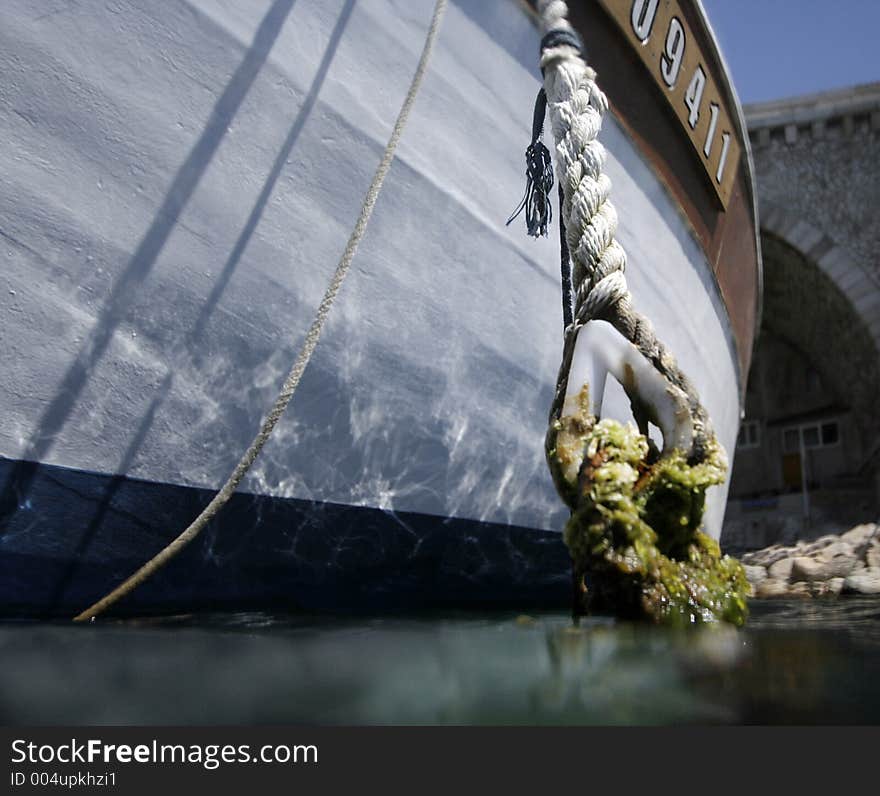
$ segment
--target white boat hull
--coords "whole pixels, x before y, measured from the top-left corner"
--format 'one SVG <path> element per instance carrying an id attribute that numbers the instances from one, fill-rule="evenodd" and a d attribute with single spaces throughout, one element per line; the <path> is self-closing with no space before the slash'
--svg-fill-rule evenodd
<path id="1" fill-rule="evenodd" d="M 292 362 L 347 238 L 422 48 L 430 1 L 188 0 L 149 4 L 124 0 L 58 9 L 50 2 L 6 0 L 0 8 L 0 128 L 5 145 L 0 152 L 0 340 L 1 456 L 10 460 L 179 487 L 218 488 L 252 438 Z M 256 495 L 559 532 L 566 518 L 544 462 L 543 439 L 562 348 L 557 238 L 529 239 L 521 225 L 503 223 L 523 191 L 523 157 L 538 80 L 538 31 L 515 1 L 451 3 L 431 66 L 367 234 L 297 395 L 241 490 Z M 738 424 L 739 380 L 730 325 L 709 265 L 678 205 L 610 114 L 602 131 L 633 297 L 694 382 L 725 448 L 732 453 Z M 727 486 L 710 491 L 706 530 L 719 537 Z M 45 509 L 18 488 L 16 529 Z M 625 419 L 630 413 L 621 389 L 609 387 L 604 414 Z M 85 544 L 83 560 L 102 555 Z"/>

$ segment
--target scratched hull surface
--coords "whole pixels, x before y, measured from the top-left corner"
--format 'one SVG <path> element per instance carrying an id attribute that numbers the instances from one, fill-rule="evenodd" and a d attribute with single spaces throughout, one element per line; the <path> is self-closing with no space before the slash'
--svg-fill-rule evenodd
<path id="1" fill-rule="evenodd" d="M 152 516 L 148 504 L 139 504 L 137 519 L 154 530 L 127 537 L 112 524 L 125 522 L 119 483 L 199 490 L 219 487 L 248 443 L 284 378 L 343 247 L 418 59 L 431 9 L 431 2 L 263 0 L 143 4 L 122 0 L 78 6 L 28 0 L 6 0 L 0 7 L 0 129 L 5 145 L 0 153 L 0 407 L 0 455 L 5 461 L 0 563 L 10 568 L 24 555 L 35 573 L 42 558 L 61 567 L 102 567 L 107 579 L 175 533 L 188 514 Z M 531 240 L 520 223 L 503 225 L 523 190 L 523 158 L 536 90 L 538 32 L 516 1 L 450 3 L 434 58 L 365 239 L 293 404 L 241 489 L 303 508 L 264 553 L 282 557 L 314 508 L 314 525 L 323 522 L 319 506 L 363 507 L 389 519 L 411 514 L 483 529 L 532 529 L 537 534 L 561 530 L 566 515 L 547 474 L 542 441 L 561 351 L 557 238 Z M 732 452 L 738 423 L 738 380 L 728 319 L 708 266 L 675 203 L 611 115 L 602 130 L 634 297 L 695 382 L 727 450 Z M 41 488 L 63 470 L 97 479 L 71 516 L 48 505 L 68 492 Z M 718 536 L 727 486 L 712 494 L 707 528 Z M 608 413 L 625 419 L 628 408 L 619 390 L 608 395 Z"/>

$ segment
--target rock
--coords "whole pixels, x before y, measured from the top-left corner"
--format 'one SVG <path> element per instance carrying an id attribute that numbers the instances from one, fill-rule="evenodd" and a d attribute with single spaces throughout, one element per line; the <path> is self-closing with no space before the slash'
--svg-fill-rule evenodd
<path id="1" fill-rule="evenodd" d="M 819 560 L 828 561 L 840 556 L 850 559 L 854 562 L 856 558 L 854 549 L 851 545 L 843 541 L 837 540 L 815 552 L 813 557 Z"/>
<path id="2" fill-rule="evenodd" d="M 800 554 L 811 555 L 827 548 L 841 541 L 839 537 L 833 534 L 829 534 L 801 547 L 801 543 L 798 544 Z"/>
<path id="3" fill-rule="evenodd" d="M 812 542 L 799 541 L 792 546 L 775 545 L 743 555 L 742 562 L 745 566 L 746 575 L 756 597 L 815 596 L 835 596 L 841 594 L 880 594 L 880 524 L 866 523 L 854 527 L 840 535 L 829 533 Z"/>
<path id="4" fill-rule="evenodd" d="M 751 583 L 753 587 L 756 586 L 768 578 L 768 573 L 764 566 L 744 564 L 744 568 L 748 581 Z"/>
<path id="5" fill-rule="evenodd" d="M 842 592 L 845 594 L 850 594 L 873 595 L 880 594 L 880 569 L 876 568 L 870 568 L 861 572 L 848 576 L 844 582 Z"/>
<path id="6" fill-rule="evenodd" d="M 777 560 L 767 568 L 768 576 L 773 579 L 779 580 L 783 582 L 788 582 L 791 572 L 794 559 L 786 557 Z"/>
<path id="7" fill-rule="evenodd" d="M 840 539 L 855 548 L 859 547 L 868 541 L 878 533 L 878 526 L 873 523 L 867 523 L 859 525 L 842 534 Z"/>
<path id="8" fill-rule="evenodd" d="M 836 577 L 828 580 L 819 582 L 812 584 L 812 589 L 813 595 L 822 597 L 827 596 L 836 596 L 841 593 L 845 579 L 842 577 Z"/>
<path id="9" fill-rule="evenodd" d="M 832 578 L 840 577 L 844 578 L 851 574 L 856 563 L 855 557 L 851 554 L 837 555 L 822 562 L 825 576 L 822 580 L 829 580 Z"/>
<path id="10" fill-rule="evenodd" d="M 867 566 L 874 569 L 880 569 L 880 540 L 875 538 L 867 548 L 866 548 L 863 559 Z"/>
<path id="11" fill-rule="evenodd" d="M 780 560 L 791 557 L 793 549 L 779 545 L 774 545 L 764 549 L 748 553 L 742 556 L 742 564 L 758 565 L 768 567 Z"/>
<path id="12" fill-rule="evenodd" d="M 773 578 L 768 578 L 759 583 L 755 588 L 755 596 L 759 598 L 768 598 L 785 597 L 788 593 L 788 586 L 786 582 L 782 580 Z"/>
<path id="13" fill-rule="evenodd" d="M 794 583 L 802 581 L 810 583 L 829 580 L 834 577 L 845 577 L 850 574 L 856 561 L 850 556 L 836 556 L 828 560 L 817 559 L 805 556 L 801 556 L 793 559 L 789 580 Z"/>
<path id="14" fill-rule="evenodd" d="M 821 567 L 820 563 L 806 556 L 799 556 L 791 560 L 792 564 L 789 577 L 790 582 L 810 582 L 824 580 L 820 573 Z"/>

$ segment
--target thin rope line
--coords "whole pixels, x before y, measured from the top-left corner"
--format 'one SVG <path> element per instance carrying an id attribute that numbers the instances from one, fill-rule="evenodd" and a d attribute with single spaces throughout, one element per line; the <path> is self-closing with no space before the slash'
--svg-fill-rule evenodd
<path id="1" fill-rule="evenodd" d="M 562 209 L 564 198 L 564 191 L 562 181 L 558 185 L 559 208 L 560 252 L 563 319 L 563 328 L 567 330 L 573 321 L 573 308 L 572 297 L 573 293 L 570 255 L 568 246 L 564 216 Z"/>
<path id="2" fill-rule="evenodd" d="M 317 345 L 322 329 L 335 298 L 344 280 L 360 241 L 365 231 L 383 183 L 392 163 L 396 148 L 422 82 L 448 0 L 437 0 L 420 59 L 382 158 L 367 192 L 357 221 L 307 334 L 303 345 L 270 411 L 263 422 L 261 428 L 227 480 L 208 505 L 181 534 L 125 581 L 87 609 L 75 617 L 74 621 L 81 622 L 94 618 L 145 581 L 169 561 L 198 535 L 231 497 L 261 451 L 290 401 Z"/>

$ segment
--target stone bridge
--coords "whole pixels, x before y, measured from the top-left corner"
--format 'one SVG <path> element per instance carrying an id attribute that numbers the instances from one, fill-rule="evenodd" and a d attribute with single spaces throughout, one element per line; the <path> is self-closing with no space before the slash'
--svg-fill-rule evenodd
<path id="1" fill-rule="evenodd" d="M 752 547 L 826 530 L 831 525 L 877 518 L 880 462 L 880 82 L 854 88 L 745 107 L 756 171 L 764 267 L 764 300 L 762 322 L 746 397 L 746 412 L 736 456 L 723 541 L 734 548 Z"/>

